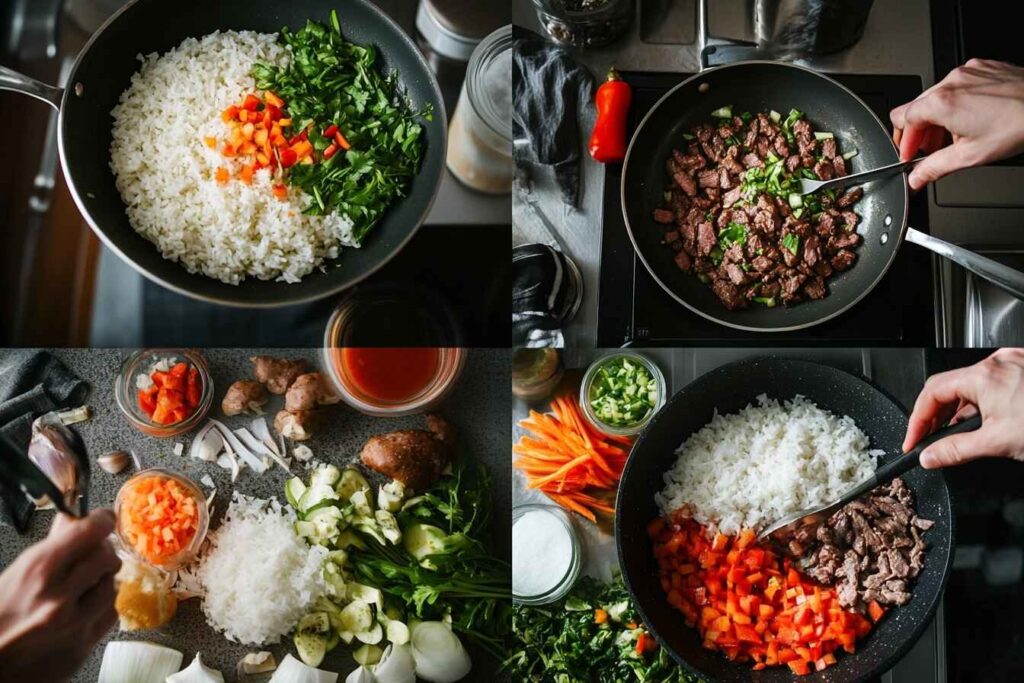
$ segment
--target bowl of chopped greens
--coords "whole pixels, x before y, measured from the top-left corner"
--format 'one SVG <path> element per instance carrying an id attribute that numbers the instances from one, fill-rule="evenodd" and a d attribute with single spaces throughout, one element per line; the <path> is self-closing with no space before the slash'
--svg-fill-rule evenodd
<path id="1" fill-rule="evenodd" d="M 618 435 L 633 435 L 641 432 L 651 418 L 665 403 L 667 390 L 664 376 L 656 364 L 648 358 L 632 352 L 618 352 L 595 361 L 588 369 L 582 381 L 579 401 L 585 415 L 597 428 L 606 433 Z"/>

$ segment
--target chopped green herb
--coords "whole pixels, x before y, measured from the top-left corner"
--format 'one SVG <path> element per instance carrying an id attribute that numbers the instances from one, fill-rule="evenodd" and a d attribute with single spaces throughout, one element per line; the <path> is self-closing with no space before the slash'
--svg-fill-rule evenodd
<path id="1" fill-rule="evenodd" d="M 737 223 L 729 223 L 725 229 L 721 230 L 718 236 L 718 245 L 723 251 L 735 244 L 744 245 L 747 240 L 747 230 L 745 226 Z"/>
<path id="2" fill-rule="evenodd" d="M 798 253 L 800 241 L 799 236 L 794 233 L 787 233 L 782 240 L 782 246 L 795 255 Z"/>
<path id="3" fill-rule="evenodd" d="M 588 398 L 590 406 L 597 418 L 606 424 L 616 427 L 627 427 L 640 423 L 653 411 L 659 399 L 657 383 L 648 368 L 635 359 L 624 356 L 614 356 L 597 367 L 589 389 Z"/>

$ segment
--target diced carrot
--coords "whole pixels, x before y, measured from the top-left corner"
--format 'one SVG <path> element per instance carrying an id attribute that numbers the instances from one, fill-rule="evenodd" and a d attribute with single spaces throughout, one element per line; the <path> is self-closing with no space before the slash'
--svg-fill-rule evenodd
<path id="1" fill-rule="evenodd" d="M 264 94 L 264 100 L 267 104 L 272 105 L 279 108 L 283 108 L 285 105 L 284 101 L 271 91 L 266 91 Z"/>
<path id="2" fill-rule="evenodd" d="M 351 149 L 351 145 L 349 142 L 341 132 L 340 130 L 335 134 L 334 139 L 338 146 L 345 150 Z"/>
<path id="3" fill-rule="evenodd" d="M 596 608 L 594 615 L 594 622 L 597 624 L 603 624 L 608 622 L 609 616 L 607 611 L 600 608 Z"/>
<path id="4" fill-rule="evenodd" d="M 247 185 L 251 185 L 253 181 L 255 170 L 256 170 L 254 165 L 247 165 L 242 167 L 239 177 L 241 181 Z"/>
<path id="5" fill-rule="evenodd" d="M 216 172 L 216 178 L 217 182 L 223 184 L 227 183 L 230 179 L 230 173 L 227 168 L 219 167 Z"/>
<path id="6" fill-rule="evenodd" d="M 216 149 L 217 145 L 217 141 L 215 137 L 204 137 L 204 141 L 207 147 L 211 149 Z"/>
<path id="7" fill-rule="evenodd" d="M 276 198 L 282 200 L 286 199 L 288 195 L 287 189 L 284 185 L 278 184 L 273 185 L 273 193 Z"/>
<path id="8" fill-rule="evenodd" d="M 229 123 L 236 120 L 238 116 L 239 112 L 239 107 L 232 105 L 225 110 L 222 114 L 222 119 L 225 123 Z"/>

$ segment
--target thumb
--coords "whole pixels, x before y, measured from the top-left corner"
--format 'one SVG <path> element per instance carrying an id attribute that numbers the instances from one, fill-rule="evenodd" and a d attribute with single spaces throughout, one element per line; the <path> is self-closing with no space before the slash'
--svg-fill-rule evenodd
<path id="1" fill-rule="evenodd" d="M 929 446 L 921 453 L 920 460 L 921 466 L 926 469 L 933 469 L 963 464 L 970 461 L 993 454 L 993 449 L 990 448 L 988 437 L 984 427 L 978 430 L 949 436 L 942 439 Z"/>
<path id="2" fill-rule="evenodd" d="M 966 143 L 959 143 L 950 145 L 932 153 L 914 167 L 909 176 L 908 180 L 912 190 L 918 190 L 926 185 L 960 169 L 966 168 L 969 164 L 966 160 L 967 156 L 965 149 Z"/>

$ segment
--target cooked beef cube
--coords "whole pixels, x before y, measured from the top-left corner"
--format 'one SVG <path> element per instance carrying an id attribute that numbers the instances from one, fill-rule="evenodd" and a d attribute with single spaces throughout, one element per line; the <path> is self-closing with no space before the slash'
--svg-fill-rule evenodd
<path id="1" fill-rule="evenodd" d="M 749 149 L 752 148 L 759 132 L 759 122 L 756 118 L 751 121 L 746 133 L 743 143 L 745 147 Z"/>
<path id="2" fill-rule="evenodd" d="M 755 228 L 769 234 L 773 234 L 779 229 L 781 221 L 775 213 L 767 210 L 759 210 L 755 216 L 754 223 Z"/>
<path id="3" fill-rule="evenodd" d="M 804 161 L 804 166 L 809 167 L 813 166 L 813 154 L 816 148 L 817 143 L 813 136 L 801 136 L 797 138 L 797 147 L 802 159 L 810 159 L 810 162 Z"/>
<path id="4" fill-rule="evenodd" d="M 764 163 L 760 157 L 752 152 L 745 155 L 742 160 L 744 166 L 749 169 L 752 168 L 764 168 Z"/>
<path id="5" fill-rule="evenodd" d="M 833 160 L 837 155 L 837 146 L 834 138 L 826 139 L 821 142 L 821 152 L 823 157 L 827 160 Z"/>
<path id="6" fill-rule="evenodd" d="M 743 246 L 739 244 L 733 244 L 725 250 L 723 257 L 724 261 L 736 263 L 742 263 L 744 260 Z"/>
<path id="7" fill-rule="evenodd" d="M 671 224 L 675 222 L 675 216 L 672 211 L 663 209 L 654 209 L 653 216 L 655 221 L 662 224 Z"/>
<path id="8" fill-rule="evenodd" d="M 728 169 L 722 167 L 719 174 L 719 187 L 724 190 L 731 189 L 735 183 L 733 178 Z"/>
<path id="9" fill-rule="evenodd" d="M 840 250 L 858 246 L 862 238 L 857 232 L 850 233 L 841 233 L 829 239 L 827 249 L 833 252 L 837 252 Z"/>
<path id="10" fill-rule="evenodd" d="M 789 157 L 790 150 L 786 138 L 781 134 L 777 134 L 772 141 L 772 146 L 777 156 L 784 158 Z"/>
<path id="11" fill-rule="evenodd" d="M 715 187 L 719 187 L 719 172 L 715 169 L 709 169 L 698 173 L 698 183 L 701 188 Z"/>
<path id="12" fill-rule="evenodd" d="M 673 158 L 681 170 L 687 173 L 692 173 L 705 167 L 707 163 L 704 157 L 700 153 L 687 154 L 683 154 L 677 150 L 673 152 Z"/>
<path id="13" fill-rule="evenodd" d="M 838 196 L 835 201 L 835 206 L 841 209 L 850 207 L 862 198 L 864 191 L 862 187 L 856 187 Z"/>
<path id="14" fill-rule="evenodd" d="M 815 163 L 815 159 L 811 153 L 801 150 L 800 152 L 801 168 L 813 169 Z"/>
<path id="15" fill-rule="evenodd" d="M 783 296 L 786 300 L 792 297 L 799 291 L 801 287 L 807 279 L 807 276 L 799 273 L 793 273 L 782 282 Z M 784 250 L 784 253 L 789 253 L 788 250 Z"/>
<path id="16" fill-rule="evenodd" d="M 815 277 L 808 280 L 803 289 L 804 293 L 806 293 L 808 297 L 815 300 L 824 298 L 827 293 L 826 285 L 823 279 L 819 277 Z"/>
<path id="17" fill-rule="evenodd" d="M 923 519 L 915 516 L 912 521 L 913 525 L 919 529 L 926 531 L 930 529 L 934 526 L 935 522 L 930 520 Z"/>
<path id="18" fill-rule="evenodd" d="M 775 266 L 775 262 L 764 256 L 759 256 L 754 258 L 751 264 L 753 269 L 761 273 L 766 273 Z"/>
<path id="19" fill-rule="evenodd" d="M 795 136 L 800 137 L 813 137 L 813 132 L 810 123 L 805 118 L 800 118 L 793 123 L 792 128 Z"/>
<path id="20" fill-rule="evenodd" d="M 756 140 L 753 148 L 756 155 L 761 158 L 764 159 L 771 148 L 771 143 L 769 139 L 763 135 L 760 135 Z"/>
<path id="21" fill-rule="evenodd" d="M 744 172 L 744 168 L 738 160 L 739 150 L 738 146 L 733 145 L 728 148 L 725 155 L 721 161 L 721 166 L 731 174 L 736 175 L 742 174 Z"/>
<path id="22" fill-rule="evenodd" d="M 696 195 L 697 188 L 692 176 L 686 174 L 682 172 L 676 172 L 673 176 L 676 186 L 681 189 L 688 195 L 692 197 Z"/>
<path id="23" fill-rule="evenodd" d="M 696 137 L 699 142 L 708 142 L 712 137 L 714 130 L 709 124 L 700 124 L 694 128 L 692 132 Z"/>
<path id="24" fill-rule="evenodd" d="M 684 272 L 689 272 L 692 268 L 692 258 L 684 251 L 679 251 L 676 255 L 674 260 L 677 267 Z"/>
<path id="25" fill-rule="evenodd" d="M 682 222 L 677 221 L 677 225 L 679 230 L 680 235 L 684 242 L 684 243 L 695 244 L 697 231 L 696 224 L 691 217 L 688 216 L 686 220 Z"/>
<path id="26" fill-rule="evenodd" d="M 801 161 L 799 155 L 794 154 L 788 157 L 785 162 L 786 171 L 792 174 L 800 167 Z"/>
<path id="27" fill-rule="evenodd" d="M 832 180 L 835 176 L 834 166 L 828 160 L 823 160 L 816 163 L 813 168 L 815 174 L 822 180 Z"/>
<path id="28" fill-rule="evenodd" d="M 834 269 L 828 261 L 823 259 L 818 261 L 813 268 L 814 274 L 824 279 L 826 279 L 833 275 Z"/>
<path id="29" fill-rule="evenodd" d="M 716 132 L 719 137 L 724 140 L 734 135 L 737 129 L 738 128 L 729 124 L 725 124 L 718 127 Z"/>
<path id="30" fill-rule="evenodd" d="M 735 285 L 740 286 L 747 284 L 749 280 L 746 274 L 738 263 L 728 262 L 725 266 L 728 277 Z"/>
<path id="31" fill-rule="evenodd" d="M 702 190 L 705 196 L 713 203 L 718 201 L 720 197 L 721 193 L 720 189 L 716 187 L 707 187 Z"/>
<path id="32" fill-rule="evenodd" d="M 729 207 L 736 203 L 742 196 L 742 186 L 737 186 L 728 191 L 723 195 L 722 200 L 723 206 Z"/>
<path id="33" fill-rule="evenodd" d="M 746 305 L 746 301 L 735 286 L 727 280 L 717 279 L 712 284 L 712 289 L 729 311 L 743 309 Z"/>
<path id="34" fill-rule="evenodd" d="M 708 256 L 717 244 L 717 237 L 711 222 L 704 221 L 698 225 L 698 253 L 703 256 Z"/>
<path id="35" fill-rule="evenodd" d="M 846 160 L 841 156 L 836 156 L 832 161 L 834 168 L 836 177 L 842 177 L 848 175 L 848 170 L 846 164 Z"/>
<path id="36" fill-rule="evenodd" d="M 822 213 L 818 220 L 818 234 L 826 238 L 830 237 L 835 229 L 835 219 L 830 213 Z"/>
<path id="37" fill-rule="evenodd" d="M 819 238 L 815 235 L 811 235 L 804 240 L 803 255 L 803 260 L 807 265 L 812 267 L 817 263 L 820 258 L 820 247 Z"/>
<path id="38" fill-rule="evenodd" d="M 662 244 L 671 244 L 674 242 L 680 242 L 681 240 L 680 234 L 678 230 L 671 230 L 664 233 Z"/>

